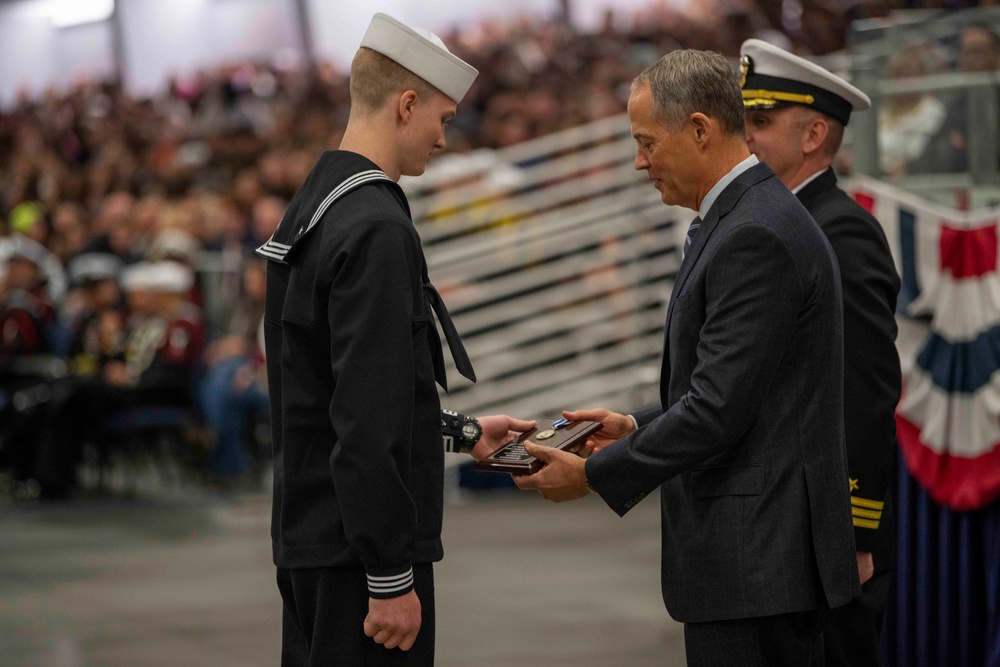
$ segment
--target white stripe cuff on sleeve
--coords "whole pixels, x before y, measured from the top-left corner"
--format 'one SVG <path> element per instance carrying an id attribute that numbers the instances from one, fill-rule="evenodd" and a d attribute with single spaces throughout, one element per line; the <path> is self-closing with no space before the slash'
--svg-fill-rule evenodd
<path id="1" fill-rule="evenodd" d="M 413 572 L 412 567 L 406 572 L 398 575 L 388 576 L 376 576 L 368 575 L 367 577 L 369 592 L 373 594 L 385 595 L 403 591 L 413 586 Z"/>

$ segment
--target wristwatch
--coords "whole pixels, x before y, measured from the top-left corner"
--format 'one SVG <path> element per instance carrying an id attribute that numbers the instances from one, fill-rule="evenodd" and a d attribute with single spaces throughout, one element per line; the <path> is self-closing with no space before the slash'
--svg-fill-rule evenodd
<path id="1" fill-rule="evenodd" d="M 441 410 L 443 440 L 446 452 L 452 452 L 470 453 L 482 435 L 482 427 L 476 419 L 448 410 Z"/>
<path id="2" fill-rule="evenodd" d="M 466 417 L 462 427 L 462 431 L 463 445 L 462 450 L 471 452 L 475 445 L 482 436 L 482 428 L 477 419 L 470 417 Z"/>

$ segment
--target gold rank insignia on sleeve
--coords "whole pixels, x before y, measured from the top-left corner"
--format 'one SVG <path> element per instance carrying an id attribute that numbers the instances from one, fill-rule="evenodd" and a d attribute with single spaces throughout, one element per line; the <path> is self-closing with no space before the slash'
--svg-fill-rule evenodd
<path id="1" fill-rule="evenodd" d="M 851 496 L 853 525 L 857 527 L 873 529 L 878 529 L 884 505 L 884 502 L 871 500 L 859 497 Z"/>

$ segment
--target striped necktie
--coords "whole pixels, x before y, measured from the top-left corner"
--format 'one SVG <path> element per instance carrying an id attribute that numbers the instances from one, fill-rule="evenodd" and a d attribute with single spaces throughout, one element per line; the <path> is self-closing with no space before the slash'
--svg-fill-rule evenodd
<path id="1" fill-rule="evenodd" d="M 690 224 L 684 243 L 681 259 L 682 262 L 695 238 L 702 223 L 702 219 L 697 215 Z"/>

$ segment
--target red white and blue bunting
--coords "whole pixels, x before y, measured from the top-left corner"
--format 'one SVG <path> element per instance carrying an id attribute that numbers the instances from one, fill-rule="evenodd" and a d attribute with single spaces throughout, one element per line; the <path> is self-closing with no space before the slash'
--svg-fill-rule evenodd
<path id="1" fill-rule="evenodd" d="M 878 181 L 856 177 L 847 186 L 858 201 L 876 216 L 885 228 L 902 281 L 897 312 L 900 317 L 920 322 L 925 326 L 901 326 L 900 347 L 903 372 L 903 394 L 897 410 L 897 435 L 908 469 L 935 501 L 954 510 L 970 510 L 984 507 L 1000 496 L 1000 277 L 998 273 L 998 227 L 1000 211 L 965 213 L 936 206 Z M 905 340 L 906 335 L 920 337 L 913 341 Z"/>

